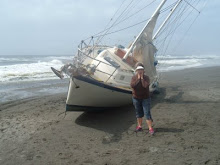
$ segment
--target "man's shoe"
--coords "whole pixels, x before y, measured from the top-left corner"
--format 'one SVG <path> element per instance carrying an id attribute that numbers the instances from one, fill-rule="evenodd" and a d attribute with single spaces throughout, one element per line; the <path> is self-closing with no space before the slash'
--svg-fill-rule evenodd
<path id="1" fill-rule="evenodd" d="M 150 130 L 149 128 L 149 132 L 152 136 L 155 132 L 153 128 L 152 127 Z"/>
<path id="2" fill-rule="evenodd" d="M 135 130 L 136 132 L 144 130 L 141 128 L 143 127 L 138 126 L 137 126 Z"/>

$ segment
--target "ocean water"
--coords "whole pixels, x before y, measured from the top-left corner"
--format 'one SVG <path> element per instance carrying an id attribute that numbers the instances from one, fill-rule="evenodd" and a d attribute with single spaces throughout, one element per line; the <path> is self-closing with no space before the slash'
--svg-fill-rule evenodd
<path id="1" fill-rule="evenodd" d="M 178 70 L 181 70 L 189 68 L 199 68 L 206 67 L 219 66 L 220 64 L 220 56 L 216 55 L 190 55 L 192 56 L 184 55 L 186 56 L 182 55 L 168 55 L 164 56 L 157 56 L 158 63 L 157 70 L 160 72 L 166 72 Z"/>
<path id="2" fill-rule="evenodd" d="M 57 77 L 51 71 L 50 67 L 54 67 L 59 69 L 62 66 L 66 63 L 71 61 L 72 57 L 70 56 L 0 56 L 0 82 L 8 82 L 29 81 L 33 81 L 49 79 L 54 79 Z"/>
<path id="3" fill-rule="evenodd" d="M 68 78 L 61 80 L 51 71 L 50 67 L 55 67 L 53 68 L 59 69 L 65 64 L 72 61 L 72 56 L 30 56 L 0 56 L 0 103 L 17 100 L 24 99 L 32 97 L 36 97 L 44 95 L 50 95 L 67 92 L 69 82 Z"/>
<path id="4" fill-rule="evenodd" d="M 58 69 L 64 65 L 72 60 L 73 56 L 53 56 L 55 55 L 45 56 L 30 56 L 0 56 L 0 103 L 10 101 L 32 97 L 50 94 L 55 94 L 60 93 L 67 92 L 68 88 L 68 78 L 61 80 L 51 71 L 50 66 Z M 160 72 L 166 72 L 184 69 L 189 68 L 208 67 L 213 66 L 220 66 L 220 57 L 215 55 L 211 55 L 177 56 L 167 55 L 165 56 L 157 56 L 158 64 L 156 69 Z"/>

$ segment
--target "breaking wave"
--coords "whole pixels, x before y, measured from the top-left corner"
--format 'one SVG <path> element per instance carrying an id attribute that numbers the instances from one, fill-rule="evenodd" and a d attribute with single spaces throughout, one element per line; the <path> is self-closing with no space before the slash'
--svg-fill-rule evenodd
<path id="1" fill-rule="evenodd" d="M 0 58 L 1 61 L 9 61 L 9 59 L 10 59 L 10 63 L 7 65 L 1 65 L 0 68 L 0 82 L 4 82 L 21 81 L 26 80 L 24 81 L 33 80 L 40 80 L 57 78 L 51 70 L 50 68 L 53 67 L 58 69 L 64 65 L 65 64 L 63 58 L 62 57 L 51 60 L 55 57 L 50 57 L 51 59 L 50 61 L 49 58 L 45 59 L 25 59 L 26 61 L 25 63 L 23 58 L 20 58 L 20 60 L 17 58 Z"/>
<path id="2" fill-rule="evenodd" d="M 175 70 L 180 70 L 189 68 L 204 67 L 214 66 L 218 66 L 219 64 L 220 57 L 216 55 L 199 55 L 201 56 L 196 55 L 188 56 L 175 56 L 167 55 L 165 56 L 159 56 L 157 57 L 158 63 L 157 70 L 161 72 L 165 72 Z"/>

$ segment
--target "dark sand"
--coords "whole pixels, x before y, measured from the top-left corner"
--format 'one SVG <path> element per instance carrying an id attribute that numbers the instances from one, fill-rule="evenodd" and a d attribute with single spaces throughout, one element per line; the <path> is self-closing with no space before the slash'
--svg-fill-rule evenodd
<path id="1" fill-rule="evenodd" d="M 35 164 L 40 165 L 44 164 L 59 165 L 67 164 L 76 165 L 81 164 L 90 165 L 116 165 L 120 164 L 131 165 L 215 165 L 220 164 L 220 67 L 213 68 L 191 69 L 167 73 L 163 73 L 160 80 L 161 94 L 152 96 L 152 113 L 154 120 L 154 125 L 156 132 L 153 137 L 146 133 L 146 125 L 144 131 L 137 134 L 134 131 L 136 123 L 133 107 L 131 106 L 126 107 L 107 112 L 97 113 L 68 112 L 64 119 L 64 114 L 58 115 L 65 111 L 65 100 L 66 94 L 57 95 L 18 101 L 0 105 L 0 165 L 26 165 Z"/>

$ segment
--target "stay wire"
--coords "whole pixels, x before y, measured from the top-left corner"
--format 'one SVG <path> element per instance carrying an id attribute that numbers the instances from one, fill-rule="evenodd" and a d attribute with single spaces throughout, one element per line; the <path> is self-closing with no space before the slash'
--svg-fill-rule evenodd
<path id="1" fill-rule="evenodd" d="M 167 33 L 165 38 L 164 38 L 159 50 L 160 50 L 161 54 L 161 58 L 163 58 L 160 60 L 164 60 L 165 56 L 166 51 L 167 53 L 167 49 L 171 40 L 173 37 L 176 30 L 175 26 L 176 27 L 178 26 L 177 22 L 178 24 L 178 20 L 175 18 L 180 18 L 182 17 L 182 13 L 185 12 L 186 9 L 187 8 L 182 5 L 180 9 L 178 10 L 180 11 L 177 11 L 176 17 L 172 18 L 175 20 L 168 22 L 174 24 Z M 170 36 L 168 43 L 169 44 L 165 44 L 165 42 L 168 38 Z M 162 66 L 163 68 L 164 63 L 159 63 L 161 68 Z M 160 78 L 161 74 L 162 73 L 158 73 L 158 79 Z M 173 28 L 174 26 L 174 30 L 172 30 Z M 171 33 L 171 37 L 170 35 Z"/>
<path id="2" fill-rule="evenodd" d="M 138 4 L 142 1 L 144 0 L 139 0 L 138 2 L 133 5 L 130 6 L 127 10 L 121 17 L 118 21 L 118 23 L 119 23 L 127 17 L 136 7 L 137 5 L 138 7 Z"/>
<path id="3" fill-rule="evenodd" d="M 106 30 L 110 23 L 114 18 L 120 9 L 123 4 L 124 4 L 126 0 L 124 0 L 119 7 L 110 20 L 107 24 L 105 28 L 103 28 L 105 29 L 101 31 L 94 35 L 92 36 L 94 36 L 103 32 Z M 90 37 L 87 38 L 83 40 L 86 40 L 92 38 Z"/>
<path id="4" fill-rule="evenodd" d="M 184 0 L 187 4 L 197 11 L 199 13 L 201 12 L 197 9 L 190 3 L 186 0 Z"/>
<path id="5" fill-rule="evenodd" d="M 165 32 L 167 32 L 167 33 L 167 35 L 163 38 L 166 39 L 172 32 L 173 31 L 168 32 L 167 31 L 168 27 L 169 29 L 169 25 L 175 23 L 176 21 L 180 21 L 180 19 L 184 13 L 185 11 L 186 13 L 187 6 L 183 7 L 185 6 L 181 6 L 181 7 L 177 13 L 175 17 L 174 16 L 172 21 L 171 19 L 168 24 L 166 26 L 161 32 L 159 35 L 161 35 Z M 171 27 L 172 28 L 174 28 L 173 24 Z M 163 42 L 163 39 L 162 40 Z"/>
<path id="6" fill-rule="evenodd" d="M 208 1 L 205 1 L 204 4 L 203 8 L 200 10 L 200 12 L 195 18 L 192 22 L 191 24 L 183 36 L 183 39 L 179 40 L 179 41 L 173 49 L 173 51 L 176 51 L 177 47 L 182 43 L 186 36 L 186 35 L 189 31 L 198 18 L 205 7 Z"/>
<path id="7" fill-rule="evenodd" d="M 180 12 L 183 13 L 184 11 L 184 6 L 182 5 L 180 6 L 178 11 L 174 11 L 176 12 L 176 15 L 172 17 L 171 18 L 164 28 L 162 29 L 158 35 L 159 36 L 163 34 L 163 33 L 167 31 L 167 29 L 171 28 L 170 27 L 170 24 L 174 23 L 175 21 L 179 19 Z M 171 27 L 173 27 L 172 24 Z"/>
<path id="8" fill-rule="evenodd" d="M 184 21 L 190 16 L 193 11 L 192 9 L 188 14 L 180 23 L 176 28 L 176 29 L 182 24 L 183 24 Z M 181 16 L 181 18 L 184 13 L 182 11 Z"/>
<path id="9" fill-rule="evenodd" d="M 174 34 L 178 27 L 182 24 L 191 13 L 193 10 L 191 10 L 188 15 L 186 18 L 185 16 L 185 19 L 181 22 L 180 23 L 180 24 L 176 26 L 176 27 L 172 32 L 172 36 L 170 38 L 169 43 L 170 43 L 171 40 Z M 192 23 L 187 31 L 188 32 L 192 25 L 198 17 L 200 15 L 197 15 L 197 16 Z M 163 58 L 166 52 L 168 47 L 168 45 L 170 44 L 167 44 L 165 51 L 164 51 L 162 56 Z M 199 3 L 198 1 L 197 5 Z M 165 41 L 167 39 L 163 40 Z M 182 38 L 181 41 L 183 41 Z M 169 33 L 168 35 L 170 35 Z M 162 42 L 164 43 L 166 42 Z M 177 45 L 179 45 L 178 43 Z M 185 35 L 184 34 L 184 36 L 185 36 Z M 180 40 L 179 39 L 179 41 L 180 41 Z M 163 44 L 163 45 L 164 45 L 165 44 Z"/>
<path id="10" fill-rule="evenodd" d="M 118 17 L 113 24 L 112 24 L 108 30 L 106 30 L 106 32 L 102 35 L 100 35 L 97 39 L 96 43 L 97 43 L 98 45 L 99 41 L 100 40 L 104 37 L 106 33 L 108 33 L 109 30 L 115 25 L 118 20 L 123 14 L 127 9 L 133 2 L 135 0 L 131 0 L 131 1 L 123 11 Z M 99 38 L 99 37 L 100 37 L 101 38 Z"/>
<path id="11" fill-rule="evenodd" d="M 107 28 L 111 22 L 111 20 L 112 22 L 114 18 L 120 9 L 122 5 L 123 5 L 126 0 L 124 0 L 121 4 L 120 6 L 114 14 L 113 16 L 108 23 L 102 32 L 104 32 Z M 101 32 L 100 31 L 100 33 L 101 33 Z"/>
<path id="12" fill-rule="evenodd" d="M 125 18 L 113 26 L 116 26 L 120 24 L 126 20 L 137 14 L 144 9 L 152 4 L 152 2 L 151 3 L 147 5 L 135 13 Z M 104 30 L 94 35 L 94 37 L 98 36 L 100 33 L 104 32 Z M 110 28 L 106 29 L 107 30 L 113 27 L 108 27 Z M 156 0 L 153 1 L 154 2 Z"/>
<path id="13" fill-rule="evenodd" d="M 104 34 L 104 36 L 107 35 L 119 32 L 127 29 L 138 25 L 145 22 L 149 20 L 151 18 L 147 18 L 149 19 L 146 19 L 137 23 L 126 27 L 118 30 L 107 33 Z M 95 36 L 93 37 L 95 38 L 103 35 L 97 35 Z M 162 11 L 165 12 L 165 11 L 166 10 Z M 168 9 L 167 8 L 167 10 L 168 10 Z M 161 13 L 162 13 L 162 12 L 161 11 Z"/>
<path id="14" fill-rule="evenodd" d="M 95 38 L 100 36 L 101 32 L 102 33 L 108 30 L 109 31 L 111 28 L 116 26 L 120 24 L 130 18 L 137 14 L 146 8 L 153 4 L 156 0 L 151 1 L 148 5 L 147 3 L 147 5 L 140 9 L 136 12 L 128 16 L 119 22 L 117 23 L 112 23 L 115 25 L 112 25 L 108 28 L 104 29 L 104 30 L 97 33 L 92 36 Z M 165 11 L 170 9 L 171 8 L 176 4 L 174 3 L 170 5 L 161 11 L 161 13 L 165 12 Z M 86 40 L 92 37 L 89 37 L 83 40 Z M 104 34 L 101 35 L 102 37 Z M 125 29 L 127 29 L 126 27 Z M 108 34 L 110 33 L 106 33 Z M 112 34 L 111 32 L 110 34 Z"/>
<path id="15" fill-rule="evenodd" d="M 106 33 L 103 37 L 106 35 L 107 35 L 119 32 L 127 29 L 133 27 L 142 23 L 145 22 L 151 18 L 149 18 L 145 20 L 140 22 L 127 27 L 117 30 L 112 32 Z M 173 6 L 176 4 L 174 3 L 170 5 L 166 8 L 166 10 L 161 11 L 161 13 L 166 11 L 167 10 L 168 10 Z M 151 2 L 151 3 L 146 6 L 145 7 L 145 8 L 152 4 L 154 1 Z M 126 18 L 127 19 L 130 17 Z M 142 8 L 141 10 L 143 10 Z"/>

